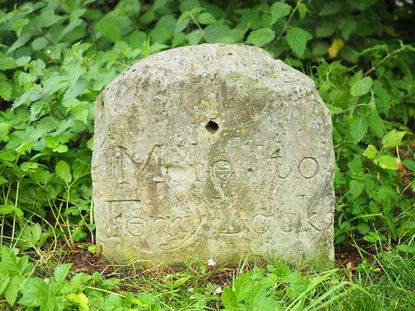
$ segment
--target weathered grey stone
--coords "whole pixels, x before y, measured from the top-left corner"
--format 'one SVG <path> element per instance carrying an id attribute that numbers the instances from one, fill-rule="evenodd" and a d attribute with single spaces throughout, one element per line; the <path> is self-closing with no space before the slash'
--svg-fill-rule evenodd
<path id="1" fill-rule="evenodd" d="M 330 114 L 316 91 L 312 80 L 256 47 L 236 45 L 205 44 L 198 46 L 179 48 L 159 53 L 141 60 L 114 80 L 97 99 L 93 164 L 92 168 L 98 244 L 108 259 L 117 262 L 129 261 L 129 253 L 135 259 L 168 264 L 181 263 L 193 258 L 204 260 L 212 258 L 218 263 L 236 262 L 245 255 L 254 254 L 259 261 L 282 257 L 290 262 L 311 261 L 322 266 L 333 261 L 334 157 L 331 135 L 332 131 Z"/>

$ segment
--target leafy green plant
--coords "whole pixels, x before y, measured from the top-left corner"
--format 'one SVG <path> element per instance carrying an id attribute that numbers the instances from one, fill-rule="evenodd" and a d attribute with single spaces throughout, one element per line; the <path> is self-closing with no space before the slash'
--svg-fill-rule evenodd
<path id="1" fill-rule="evenodd" d="M 104 279 L 98 274 L 70 273 L 70 265 L 59 265 L 44 279 L 34 276 L 33 258 L 17 254 L 33 248 L 38 255 L 50 236 L 61 240 L 71 247 L 93 235 L 94 225 L 90 167 L 93 136 L 94 103 L 97 96 L 112 79 L 140 59 L 169 48 L 202 43 L 252 44 L 264 48 L 273 56 L 303 71 L 314 80 L 321 96 L 332 114 L 336 162 L 335 190 L 337 196 L 335 234 L 336 243 L 352 243 L 358 247 L 361 238 L 381 249 L 388 242 L 393 252 L 382 251 L 371 261 L 365 259 L 355 272 L 359 279 L 353 283 L 341 270 L 320 274 L 302 273 L 282 264 L 263 268 L 258 267 L 236 278 L 231 288 L 225 285 L 222 301 L 227 309 L 250 308 L 316 309 L 341 307 L 359 310 L 372 310 L 374 301 L 378 309 L 391 308 L 401 301 L 403 307 L 410 306 L 414 298 L 407 293 L 413 284 L 413 237 L 415 233 L 414 186 L 413 176 L 415 169 L 413 136 L 415 110 L 414 55 L 413 9 L 407 1 L 395 2 L 380 0 L 350 1 L 265 1 L 259 0 L 237 1 L 170 0 L 142 1 L 67 0 L 11 1 L 0 0 L 0 217 L 1 273 L 0 296 L 4 303 L 38 309 L 67 308 L 110 310 L 133 308 L 142 310 L 183 309 L 217 309 L 221 308 L 218 290 L 222 287 L 209 279 L 213 273 L 203 264 L 156 279 L 142 280 L 134 265 L 134 283 L 128 285 L 146 294 L 136 295 L 120 291 L 120 279 Z M 370 292 L 370 296 L 359 288 L 356 284 Z M 387 298 L 383 288 L 393 297 Z"/>
<path id="2" fill-rule="evenodd" d="M 337 271 L 333 271 L 313 277 L 309 275 L 304 276 L 297 271 L 291 271 L 290 267 L 281 262 L 278 266 L 268 265 L 268 273 L 264 268 L 257 267 L 235 279 L 232 288 L 225 287 L 223 291 L 222 300 L 226 310 L 320 310 L 328 306 L 331 306 L 344 296 L 348 295 L 352 291 L 360 291 L 365 292 L 362 288 L 346 281 L 339 282 L 328 290 L 323 294 L 319 293 L 318 288 L 324 286 L 324 282 L 334 275 Z M 320 296 L 315 299 L 316 289 Z"/>

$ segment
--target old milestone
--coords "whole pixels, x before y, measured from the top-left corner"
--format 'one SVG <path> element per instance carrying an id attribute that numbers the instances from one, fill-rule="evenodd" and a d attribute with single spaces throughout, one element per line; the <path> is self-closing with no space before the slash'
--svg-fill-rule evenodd
<path id="1" fill-rule="evenodd" d="M 311 79 L 278 60 L 274 60 L 266 51 L 255 47 L 238 45 L 205 44 L 200 46 L 183 47 L 155 54 L 138 62 L 111 82 L 97 99 L 96 108 L 94 151 L 92 168 L 98 245 L 107 260 L 120 263 L 133 259 L 148 263 L 180 264 L 196 258 L 203 260 L 212 258 L 219 263 L 236 263 L 247 256 L 260 261 L 270 261 L 281 257 L 292 263 L 309 262 L 316 265 L 328 265 L 334 260 L 333 237 L 334 196 L 333 185 L 335 166 L 332 142 L 332 127 L 330 113 L 319 96 Z"/>

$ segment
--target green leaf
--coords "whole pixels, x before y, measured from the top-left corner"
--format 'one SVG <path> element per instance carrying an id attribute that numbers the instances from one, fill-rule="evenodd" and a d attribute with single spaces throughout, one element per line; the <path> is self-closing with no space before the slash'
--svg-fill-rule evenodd
<path id="1" fill-rule="evenodd" d="M 17 275 L 13 277 L 8 284 L 7 287 L 4 292 L 4 295 L 9 305 L 13 306 L 17 298 L 17 296 L 19 292 L 20 285 L 22 284 L 23 280 L 23 278 L 19 275 Z"/>
<path id="2" fill-rule="evenodd" d="M 355 115 L 351 122 L 350 132 L 353 138 L 356 142 L 360 142 L 362 140 L 368 129 L 368 125 L 365 119 L 360 115 Z"/>
<path id="3" fill-rule="evenodd" d="M 37 21 L 40 22 L 43 27 L 48 28 L 56 23 L 62 19 L 62 16 L 56 15 L 53 10 L 44 10 L 42 14 L 37 17 Z"/>
<path id="4" fill-rule="evenodd" d="M 360 234 L 365 234 L 369 232 L 370 230 L 370 228 L 368 224 L 364 223 L 360 223 L 357 227 L 357 230 L 358 228 Z"/>
<path id="5" fill-rule="evenodd" d="M 80 8 L 73 10 L 70 15 L 70 24 L 72 24 L 76 22 L 79 18 L 80 17 L 85 13 L 85 8 Z"/>
<path id="6" fill-rule="evenodd" d="M 12 84 L 6 81 L 0 81 L 0 97 L 4 99 L 5 100 L 10 100 L 13 88 Z"/>
<path id="7" fill-rule="evenodd" d="M 320 11 L 319 15 L 322 16 L 326 16 L 335 14 L 339 12 L 341 8 L 341 4 L 337 2 L 328 2 L 327 4 L 326 2 L 322 10 Z"/>
<path id="8" fill-rule="evenodd" d="M 3 275 L 2 280 L 2 282 L 0 284 L 0 295 L 2 295 L 4 291 L 7 287 L 7 286 L 10 281 L 10 277 L 6 276 Z M 2 263 L 4 263 L 3 261 Z"/>
<path id="9" fill-rule="evenodd" d="M 154 28 L 150 33 L 151 41 L 154 43 L 167 43 L 165 42 L 172 38 L 173 34 L 170 30 L 163 28 Z"/>
<path id="10" fill-rule="evenodd" d="M 153 9 L 156 10 L 163 8 L 167 3 L 167 0 L 156 0 L 153 5 Z"/>
<path id="11" fill-rule="evenodd" d="M 43 279 L 42 279 L 38 277 L 32 277 L 26 284 L 26 289 L 24 292 L 23 296 L 19 301 L 19 303 L 25 306 L 30 307 L 37 307 L 41 306 L 46 295 L 48 294 L 49 290 Z"/>
<path id="12" fill-rule="evenodd" d="M 8 181 L 7 179 L 6 179 L 2 176 L 0 176 L 0 185 L 2 185 L 9 182 Z"/>
<path id="13" fill-rule="evenodd" d="M 230 288 L 226 287 L 223 288 L 222 298 L 222 302 L 226 309 L 230 310 L 234 310 L 234 309 L 237 305 L 237 299 L 236 295 Z"/>
<path id="14" fill-rule="evenodd" d="M 70 287 L 77 290 L 80 286 L 84 285 L 86 282 L 92 278 L 93 277 L 84 273 L 78 273 L 71 279 L 70 283 Z"/>
<path id="15" fill-rule="evenodd" d="M 316 26 L 316 31 L 315 33 L 316 37 L 321 38 L 323 38 L 328 37 L 333 35 L 336 29 L 336 25 L 328 21 L 323 21 Z"/>
<path id="16" fill-rule="evenodd" d="M 251 32 L 246 42 L 251 43 L 259 47 L 262 47 L 273 40 L 275 37 L 275 32 L 269 28 L 263 28 Z"/>
<path id="17" fill-rule="evenodd" d="M 412 52 L 415 52 L 415 47 L 414 47 L 410 45 L 405 45 L 405 48 Z"/>
<path id="18" fill-rule="evenodd" d="M 34 82 L 37 78 L 35 75 L 29 73 L 21 72 L 19 76 L 18 75 L 18 80 L 19 84 L 23 85 L 26 84 L 30 84 Z"/>
<path id="19" fill-rule="evenodd" d="M 305 16 L 308 10 L 308 9 L 305 4 L 301 3 L 298 4 L 298 9 L 300 16 L 300 17 L 302 20 Z"/>
<path id="20" fill-rule="evenodd" d="M 94 138 L 92 138 L 88 140 L 87 145 L 87 146 L 89 150 L 93 150 Z"/>
<path id="21" fill-rule="evenodd" d="M 25 25 L 29 23 L 29 19 L 25 18 L 18 18 L 20 19 L 16 19 L 13 23 L 13 27 L 16 33 L 17 37 L 20 37 L 21 33 L 22 30 Z"/>
<path id="22" fill-rule="evenodd" d="M 23 162 L 20 166 L 21 170 L 24 171 L 29 171 L 39 167 L 39 164 L 35 162 Z"/>
<path id="23" fill-rule="evenodd" d="M 373 81 L 371 77 L 365 77 L 363 78 L 352 85 L 351 90 L 351 95 L 354 96 L 362 96 L 369 92 L 372 86 Z"/>
<path id="24" fill-rule="evenodd" d="M 31 38 L 31 34 L 27 33 L 25 33 L 15 41 L 13 45 L 9 48 L 6 54 L 6 55 L 12 52 L 26 44 Z"/>
<path id="25" fill-rule="evenodd" d="M 271 25 L 273 24 L 279 19 L 288 15 L 291 11 L 291 6 L 283 2 L 275 2 L 271 7 L 271 17 L 272 15 Z"/>
<path id="26" fill-rule="evenodd" d="M 350 79 L 349 81 L 349 85 L 350 87 L 357 83 L 357 82 L 361 80 L 363 73 L 363 72 L 364 71 L 360 70 L 354 74 Z"/>
<path id="27" fill-rule="evenodd" d="M 287 31 L 287 41 L 292 50 L 300 56 L 302 56 L 305 50 L 306 45 L 308 40 L 312 38 L 310 34 L 306 31 L 302 29 L 298 28 L 289 28 Z"/>
<path id="28" fill-rule="evenodd" d="M 397 249 L 402 252 L 407 253 L 415 254 L 415 247 L 413 246 L 411 246 L 406 244 L 402 244 L 397 246 Z"/>
<path id="29" fill-rule="evenodd" d="M 42 235 L 42 229 L 40 225 L 36 224 L 32 226 L 30 225 L 26 225 L 20 235 L 20 238 L 17 243 L 22 251 L 31 248 L 40 246 L 42 246 L 38 244 L 41 239 Z"/>
<path id="30" fill-rule="evenodd" d="M 90 310 L 88 306 L 88 300 L 87 296 L 84 295 L 86 294 L 80 293 L 78 294 L 72 293 L 66 296 L 68 300 L 72 302 L 76 305 L 78 306 L 80 311 L 88 311 Z"/>
<path id="31" fill-rule="evenodd" d="M 400 145 L 402 141 L 403 136 L 407 133 L 402 131 L 397 131 L 394 129 L 387 133 L 382 139 L 382 141 L 381 141 L 383 146 L 386 150 L 394 148 Z"/>
<path id="32" fill-rule="evenodd" d="M 59 144 L 59 142 L 57 138 L 50 136 L 46 136 L 45 139 L 48 148 L 56 148 Z"/>
<path id="33" fill-rule="evenodd" d="M 376 0 L 350 0 L 350 3 L 353 8 L 355 8 L 359 9 L 363 11 L 366 8 L 372 5 L 378 1 Z"/>
<path id="34" fill-rule="evenodd" d="M 0 215 L 7 215 L 12 213 L 16 208 L 15 206 L 11 205 L 0 205 Z"/>
<path id="35" fill-rule="evenodd" d="M 373 161 L 373 162 L 379 166 L 384 169 L 397 170 L 399 168 L 397 163 L 396 158 L 393 157 L 388 155 L 383 155 L 385 156 L 381 156 Z"/>
<path id="36" fill-rule="evenodd" d="M 223 25 L 215 26 L 211 25 L 213 26 L 206 28 L 205 32 L 205 36 L 208 43 L 218 43 L 216 42 L 222 41 L 223 38 L 226 38 L 226 35 L 229 31 L 230 30 L 228 26 L 227 25 Z"/>
<path id="37" fill-rule="evenodd" d="M 245 273 L 237 278 L 234 283 L 235 293 L 238 302 L 245 300 L 251 290 L 253 289 L 254 285 L 250 277 L 250 273 Z"/>
<path id="38" fill-rule="evenodd" d="M 409 160 L 410 159 L 405 159 L 402 161 L 405 167 L 410 170 L 414 172 L 415 172 L 415 161 Z"/>
<path id="39" fill-rule="evenodd" d="M 55 170 L 57 175 L 64 181 L 68 184 L 71 182 L 72 178 L 70 171 L 70 167 L 69 166 L 65 161 L 61 160 L 60 160 L 56 166 Z"/>
<path id="40" fill-rule="evenodd" d="M 336 162 L 335 173 L 335 177 L 334 182 L 336 186 L 340 186 L 346 184 L 346 180 Z"/>
<path id="41" fill-rule="evenodd" d="M 353 199 L 357 198 L 362 192 L 364 188 L 364 184 L 360 181 L 356 180 L 352 180 L 349 184 L 349 188 L 348 193 L 350 193 Z"/>
<path id="42" fill-rule="evenodd" d="M 381 44 L 383 45 L 376 45 L 372 47 L 366 49 L 359 53 L 357 54 L 360 55 L 367 55 L 371 54 L 378 55 L 380 51 L 381 52 L 387 52 L 388 46 L 385 44 Z"/>
<path id="43" fill-rule="evenodd" d="M 347 164 L 347 165 L 350 169 L 349 174 L 352 173 L 350 174 L 354 177 L 359 177 L 363 175 L 364 171 L 364 169 L 361 161 L 359 157 L 355 157 L 352 161 Z"/>
<path id="44" fill-rule="evenodd" d="M 216 22 L 216 21 L 215 17 L 211 14 L 206 12 L 199 14 L 198 20 L 200 24 L 212 24 Z"/>
<path id="45" fill-rule="evenodd" d="M 73 264 L 71 263 L 67 263 L 69 264 L 61 264 L 57 266 L 54 272 L 55 277 L 56 281 L 60 283 L 64 282 L 66 277 L 69 272 L 69 271 Z"/>
<path id="46" fill-rule="evenodd" d="M 202 39 L 204 35 L 204 32 L 198 29 L 195 30 L 194 30 L 189 34 L 187 35 L 187 39 L 191 45 L 195 45 L 199 44 Z"/>
<path id="47" fill-rule="evenodd" d="M 185 18 L 181 19 L 179 18 L 177 22 L 175 27 L 174 34 L 180 33 L 182 31 L 187 27 L 190 21 L 190 18 Z M 187 13 L 184 13 L 181 15 L 185 14 Z M 185 15 L 188 16 L 188 15 L 189 14 Z"/>
<path id="48" fill-rule="evenodd" d="M 60 145 L 52 149 L 53 152 L 64 153 L 68 151 L 68 146 L 66 145 Z"/>
<path id="49" fill-rule="evenodd" d="M 39 37 L 34 40 L 31 45 L 33 49 L 33 50 L 37 51 L 42 49 L 47 46 L 49 42 L 48 41 L 47 39 L 43 37 Z"/>
<path id="50" fill-rule="evenodd" d="M 403 61 L 400 57 L 396 57 L 395 60 L 399 63 L 401 71 L 406 75 L 408 79 L 412 81 L 413 80 L 411 71 L 409 67 L 408 66 L 405 61 Z"/>
<path id="51" fill-rule="evenodd" d="M 119 40 L 121 35 L 119 27 L 119 23 L 113 18 L 112 17 L 107 15 L 97 24 L 99 31 L 110 40 L 113 42 L 115 42 Z"/>
<path id="52" fill-rule="evenodd" d="M 357 28 L 357 23 L 355 20 L 351 19 L 345 19 L 344 22 L 341 23 L 340 26 L 341 33 L 343 38 L 347 41 Z"/>
<path id="53" fill-rule="evenodd" d="M 0 70 L 4 70 L 11 69 L 15 68 L 17 66 L 15 62 L 14 58 L 9 57 L 1 53 L 0 54 Z"/>
<path id="54" fill-rule="evenodd" d="M 30 62 L 31 58 L 30 56 L 21 56 L 23 57 L 19 57 L 16 61 L 16 65 L 18 66 L 22 66 L 26 65 Z"/>
<path id="55" fill-rule="evenodd" d="M 371 145 L 369 145 L 364 152 L 363 155 L 370 159 L 372 159 L 372 160 L 376 158 L 377 152 L 378 152 L 375 146 Z"/>
<path id="56" fill-rule="evenodd" d="M 179 7 L 180 11 L 181 12 L 183 13 L 187 11 L 190 11 L 195 8 L 200 7 L 200 5 L 199 1 L 195 0 L 185 0 L 183 1 L 182 1 Z"/>

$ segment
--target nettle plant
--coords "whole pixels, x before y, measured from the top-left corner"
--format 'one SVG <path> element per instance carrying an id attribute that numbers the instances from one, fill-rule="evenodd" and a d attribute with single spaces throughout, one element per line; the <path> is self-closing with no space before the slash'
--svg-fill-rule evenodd
<path id="1" fill-rule="evenodd" d="M 67 238 L 69 242 L 84 239 L 94 227 L 92 214 L 90 166 L 93 137 L 94 102 L 97 96 L 110 81 L 132 64 L 151 54 L 175 47 L 205 43 L 252 44 L 266 49 L 270 54 L 303 71 L 314 79 L 321 95 L 333 116 L 333 136 L 337 160 L 335 185 L 338 192 L 336 234 L 337 243 L 359 232 L 368 240 L 386 237 L 412 236 L 415 232 L 415 219 L 412 176 L 415 168 L 411 130 L 414 126 L 414 52 L 412 28 L 404 26 L 413 17 L 407 3 L 385 3 L 381 0 L 347 1 L 246 1 L 156 0 L 150 3 L 136 0 L 109 1 L 97 0 L 44 0 L 32 2 L 19 1 L 15 6 L 7 1 L 0 0 L 3 5 L 0 11 L 0 163 L 2 195 L 0 199 L 1 231 L 2 242 L 16 244 L 21 248 L 39 247 L 52 233 Z"/>

